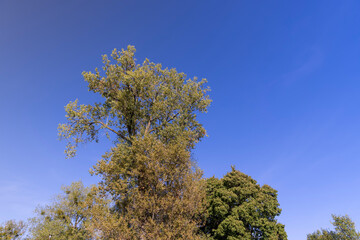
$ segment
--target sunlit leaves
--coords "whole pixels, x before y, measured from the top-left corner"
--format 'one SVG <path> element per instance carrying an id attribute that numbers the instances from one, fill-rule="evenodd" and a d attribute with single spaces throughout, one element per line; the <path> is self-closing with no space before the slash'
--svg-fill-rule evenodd
<path id="1" fill-rule="evenodd" d="M 205 78 L 198 82 L 197 78 L 187 79 L 185 74 L 179 73 L 174 69 L 163 68 L 161 64 L 155 64 L 146 59 L 141 65 L 136 63 L 134 46 L 128 46 L 127 50 L 113 51 L 110 59 L 107 55 L 103 56 L 103 66 L 101 71 L 96 68 L 94 72 L 83 72 L 84 79 L 88 82 L 89 90 L 100 94 L 105 100 L 101 103 L 90 105 L 78 105 L 77 101 L 71 102 L 66 106 L 67 118 L 67 123 L 59 125 L 59 134 L 61 138 L 65 138 L 69 141 L 66 152 L 68 157 L 74 157 L 78 144 L 99 140 L 99 130 L 105 130 L 111 133 L 117 141 L 131 143 L 133 136 L 151 134 L 166 142 L 173 142 L 181 138 L 181 141 L 187 141 L 187 147 L 192 148 L 205 134 L 205 130 L 197 120 L 197 113 L 205 112 L 211 101 L 207 95 L 208 89 Z"/>
<path id="2" fill-rule="evenodd" d="M 332 215 L 333 220 L 332 224 L 335 228 L 335 230 L 330 230 L 324 229 L 318 230 L 311 234 L 308 234 L 307 237 L 308 240 L 359 240 L 360 238 L 360 232 L 356 231 L 354 222 L 352 221 L 348 215 L 342 216 Z"/>
<path id="3" fill-rule="evenodd" d="M 23 234 L 25 233 L 26 227 L 24 223 L 24 222 L 21 221 L 17 222 L 13 220 L 8 220 L 10 221 L 7 221 L 1 225 L 0 226 L 0 239 L 3 240 L 13 240 L 20 239 Z"/>
<path id="4" fill-rule="evenodd" d="M 62 187 L 63 193 L 58 195 L 52 203 L 46 206 L 36 209 L 36 216 L 30 220 L 31 225 L 30 230 L 31 239 L 49 239 L 50 235 L 52 239 L 67 240 L 84 240 L 91 239 L 88 231 L 86 230 L 85 223 L 90 217 L 90 207 L 87 202 L 91 192 L 89 188 L 85 188 L 81 182 L 75 182 L 68 186 Z"/>

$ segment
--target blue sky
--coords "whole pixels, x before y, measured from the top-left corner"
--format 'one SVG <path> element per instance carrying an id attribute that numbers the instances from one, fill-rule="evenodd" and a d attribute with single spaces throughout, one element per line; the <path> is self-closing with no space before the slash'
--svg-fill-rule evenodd
<path id="1" fill-rule="evenodd" d="M 263 184 L 268 184 L 279 191 L 279 201 L 283 210 L 279 220 L 284 223 L 290 240 L 306 239 L 306 234 L 322 227 L 330 227 L 331 214 L 348 214 L 360 227 L 360 193 L 358 189 L 360 182 L 360 93 L 360 27 L 360 1 L 123 1 L 44 1 L 18 1 L 2 0 L 0 4 L 0 206 L 0 222 L 10 218 L 25 219 L 31 216 L 35 206 L 49 202 L 54 194 L 59 193 L 61 185 L 82 179 L 86 184 L 95 183 L 98 179 L 89 175 L 88 170 L 109 146 L 108 141 L 81 147 L 77 158 L 66 160 L 63 153 L 64 143 L 57 140 L 57 124 L 65 121 L 64 105 L 77 98 L 82 103 L 92 103 L 100 98 L 88 91 L 80 72 L 101 66 L 101 55 L 131 44 L 137 46 L 137 59 L 142 60 L 146 57 L 165 66 L 174 67 L 188 75 L 208 79 L 213 101 L 208 113 L 199 117 L 210 135 L 200 143 L 194 153 L 195 157 L 206 176 L 222 177 L 233 165 Z"/>

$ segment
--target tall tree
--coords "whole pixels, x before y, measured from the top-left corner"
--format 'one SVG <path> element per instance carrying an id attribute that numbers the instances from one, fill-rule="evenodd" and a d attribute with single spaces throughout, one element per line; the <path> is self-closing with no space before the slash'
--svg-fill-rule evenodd
<path id="1" fill-rule="evenodd" d="M 340 240 L 338 239 L 345 240 L 359 240 L 360 238 L 360 232 L 357 232 L 355 228 L 355 224 L 350 218 L 348 215 L 342 216 L 332 215 L 333 220 L 332 224 L 335 228 L 335 230 L 330 230 L 324 229 L 318 230 L 311 234 L 308 234 L 307 237 L 308 240 Z"/>
<path id="2" fill-rule="evenodd" d="M 78 105 L 78 101 L 70 102 L 66 107 L 67 123 L 59 125 L 60 137 L 69 139 L 66 152 L 69 158 L 75 155 L 78 144 L 93 141 L 98 141 L 101 131 L 105 131 L 108 137 L 114 136 L 115 146 L 108 151 L 93 169 L 93 173 L 102 177 L 99 187 L 100 193 L 111 197 L 113 206 L 112 211 L 105 211 L 110 222 L 93 222 L 93 227 L 98 227 L 98 234 L 110 235 L 117 234 L 117 239 L 194 239 L 198 237 L 196 227 L 199 223 L 199 213 L 204 196 L 200 180 L 201 172 L 195 167 L 190 157 L 190 151 L 205 134 L 205 129 L 197 120 L 197 114 L 206 111 L 210 103 L 207 93 L 209 89 L 205 86 L 206 79 L 199 81 L 195 78 L 186 80 L 186 75 L 173 69 L 162 68 L 161 64 L 155 64 L 146 59 L 141 65 L 136 63 L 134 46 L 129 46 L 127 50 L 113 51 L 111 60 L 104 54 L 102 71 L 84 72 L 83 76 L 89 85 L 89 90 L 99 94 L 104 98 L 104 102 L 91 105 Z M 109 226 L 118 226 L 120 230 L 109 230 Z"/>
<path id="3" fill-rule="evenodd" d="M 255 180 L 232 167 L 232 171 L 228 173 L 220 180 L 214 177 L 207 179 L 207 199 L 208 203 L 207 212 L 208 215 L 206 224 L 203 228 L 204 233 L 208 235 L 211 239 L 222 240 L 259 239 L 284 240 L 287 236 L 283 225 L 277 222 L 276 217 L 280 215 L 281 211 L 277 198 L 277 191 L 267 185 L 260 186 Z"/>
<path id="4" fill-rule="evenodd" d="M 24 234 L 26 229 L 26 225 L 21 221 L 17 222 L 14 220 L 8 220 L 0 226 L 0 239 L 3 240 L 16 240 L 21 238 Z"/>

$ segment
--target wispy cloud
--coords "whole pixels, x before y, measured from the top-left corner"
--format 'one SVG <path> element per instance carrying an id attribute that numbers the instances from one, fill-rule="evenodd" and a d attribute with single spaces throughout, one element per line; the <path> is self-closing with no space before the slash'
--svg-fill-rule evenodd
<path id="1" fill-rule="evenodd" d="M 305 77 L 313 72 L 320 67 L 323 61 L 323 56 L 322 52 L 318 49 L 314 49 L 310 55 L 300 66 L 284 75 L 284 79 L 285 83 L 292 83 L 301 79 Z"/>

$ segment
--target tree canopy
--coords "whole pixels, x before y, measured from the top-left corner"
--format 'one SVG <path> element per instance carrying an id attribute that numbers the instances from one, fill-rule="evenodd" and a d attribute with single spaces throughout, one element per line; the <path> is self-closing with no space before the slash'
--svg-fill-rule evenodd
<path id="1" fill-rule="evenodd" d="M 358 232 L 355 228 L 355 224 L 348 215 L 342 216 L 332 215 L 333 220 L 332 225 L 336 228 L 333 230 L 323 229 L 315 231 L 314 233 L 310 234 L 307 235 L 307 239 L 310 240 L 359 240 L 360 238 L 360 232 Z"/>
<path id="2" fill-rule="evenodd" d="M 188 147 L 191 147 L 205 135 L 205 130 L 197 120 L 197 112 L 206 112 L 207 108 L 211 102 L 207 94 L 209 88 L 205 86 L 206 80 L 197 81 L 197 78 L 187 79 L 185 73 L 179 73 L 174 69 L 162 68 L 162 64 L 156 64 L 146 59 L 141 65 L 136 63 L 134 46 L 128 46 L 127 50 L 117 51 L 115 48 L 111 55 L 112 61 L 107 55 L 103 55 L 103 65 L 101 72 L 97 67 L 94 72 L 83 72 L 84 79 L 88 82 L 89 91 L 100 94 L 104 98 L 104 102 L 91 105 L 79 105 L 77 100 L 71 102 L 65 107 L 67 114 L 67 123 L 59 125 L 59 136 L 69 140 L 66 152 L 68 157 L 75 156 L 77 144 L 92 141 L 98 141 L 100 131 L 104 130 L 115 135 L 115 139 L 120 142 L 132 143 L 134 136 L 143 136 L 147 134 L 152 134 L 163 141 L 167 142 L 181 138 L 187 141 Z"/>
<path id="3" fill-rule="evenodd" d="M 18 222 L 14 220 L 8 220 L 0 226 L 0 239 L 3 240 L 15 240 L 19 239 L 24 235 L 26 228 L 26 226 L 23 221 L 20 221 Z"/>
<path id="4" fill-rule="evenodd" d="M 68 186 L 62 187 L 63 193 L 56 196 L 55 201 L 49 205 L 36 209 L 36 216 L 30 220 L 30 239 L 42 240 L 48 240 L 50 235 L 52 239 L 65 240 L 83 240 L 90 239 L 90 236 L 88 232 L 85 228 L 85 222 L 89 215 L 89 209 L 87 203 L 87 199 L 90 193 L 90 188 L 85 188 L 81 182 L 75 182 Z"/>
<path id="5" fill-rule="evenodd" d="M 255 180 L 232 167 L 231 172 L 227 173 L 221 180 L 214 177 L 207 179 L 207 220 L 203 230 L 211 239 L 222 240 L 259 239 L 272 239 L 281 240 L 288 239 L 284 229 L 284 225 L 278 223 L 275 217 L 280 215 L 281 211 L 277 198 L 277 191 L 267 185 L 260 186 Z"/>

